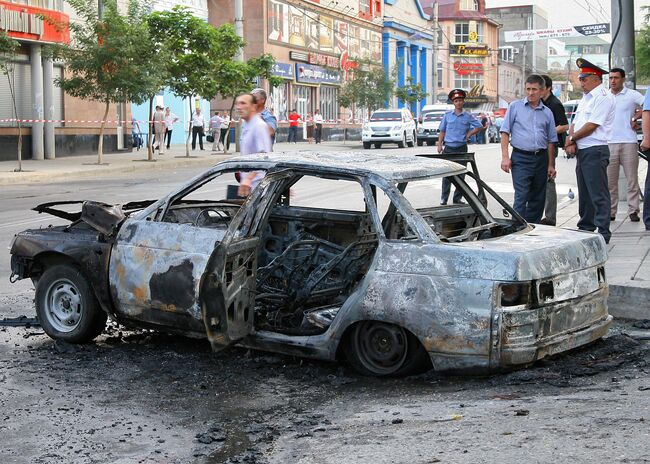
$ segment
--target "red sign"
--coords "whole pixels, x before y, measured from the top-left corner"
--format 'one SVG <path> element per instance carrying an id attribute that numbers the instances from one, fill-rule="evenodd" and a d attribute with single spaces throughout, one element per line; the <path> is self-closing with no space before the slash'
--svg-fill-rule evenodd
<path id="1" fill-rule="evenodd" d="M 324 66 L 335 68 L 339 68 L 339 58 L 331 56 L 317 53 L 309 53 L 309 63 Z"/>
<path id="2" fill-rule="evenodd" d="M 479 63 L 463 63 L 458 61 L 453 63 L 453 67 L 455 71 L 459 75 L 483 74 L 483 64 Z"/>
<path id="3" fill-rule="evenodd" d="M 9 3 L 0 1 L 0 28 L 6 31 L 8 36 L 17 39 L 51 43 L 70 43 L 69 16 L 57 11 L 34 7 L 21 4 Z"/>
<path id="4" fill-rule="evenodd" d="M 351 69 L 355 69 L 359 67 L 359 63 L 357 61 L 349 59 L 348 51 L 344 51 L 340 57 L 340 68 L 344 73 L 347 81 L 348 74 Z"/>

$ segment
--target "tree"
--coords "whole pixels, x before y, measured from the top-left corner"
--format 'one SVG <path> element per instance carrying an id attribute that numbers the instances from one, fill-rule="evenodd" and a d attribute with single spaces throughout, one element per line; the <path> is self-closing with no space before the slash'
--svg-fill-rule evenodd
<path id="1" fill-rule="evenodd" d="M 407 85 L 395 88 L 395 96 L 404 102 L 409 106 L 413 103 L 417 103 L 421 101 L 426 99 L 429 94 L 425 92 L 420 83 L 413 84 L 413 79 L 409 76 L 407 79 Z"/>
<path id="2" fill-rule="evenodd" d="M 359 67 L 354 70 L 353 77 L 343 85 L 339 94 L 339 103 L 346 108 L 351 108 L 353 105 L 359 108 L 365 108 L 369 115 L 371 111 L 383 107 L 388 100 L 392 97 L 394 82 L 392 78 L 388 76 L 382 67 L 367 61 L 360 63 Z"/>
<path id="3" fill-rule="evenodd" d="M 110 104 L 128 101 L 141 104 L 160 88 L 159 73 L 162 56 L 154 47 L 144 18 L 150 5 L 141 3 L 137 0 L 128 0 L 126 15 L 121 14 L 118 9 L 116 0 L 103 0 L 103 10 L 100 18 L 95 0 L 66 0 L 73 8 L 80 20 L 70 23 L 73 41 L 70 46 L 58 46 L 54 48 L 54 56 L 62 59 L 67 71 L 55 81 L 66 93 L 79 98 L 102 102 L 106 105 L 100 129 L 98 149 L 98 164 L 102 164 L 103 150 L 103 137 Z"/>
<path id="4" fill-rule="evenodd" d="M 642 8 L 644 12 L 644 21 L 642 27 L 636 34 L 636 65 L 637 77 L 639 80 L 644 79 L 650 79 L 650 7 L 644 5 Z"/>
<path id="5" fill-rule="evenodd" d="M 15 53 L 20 44 L 15 40 L 8 36 L 4 30 L 0 30 L 0 69 L 3 74 L 7 76 L 12 104 L 18 127 L 18 136 L 17 155 L 18 167 L 15 171 L 19 172 L 22 171 L 22 127 L 21 120 L 17 112 L 15 89 L 14 82 L 15 60 Z"/>
<path id="6" fill-rule="evenodd" d="M 155 40 L 157 48 L 165 49 L 171 54 L 167 64 L 168 76 L 166 84 L 176 95 L 187 98 L 190 112 L 189 130 L 186 142 L 186 156 L 189 157 L 189 144 L 193 111 L 192 104 L 192 96 L 198 96 L 210 100 L 219 92 L 219 73 L 222 68 L 230 66 L 239 50 L 243 47 L 244 41 L 236 35 L 233 24 L 225 24 L 217 28 L 197 17 L 184 7 L 177 6 L 169 11 L 153 12 L 148 19 L 150 30 Z"/>

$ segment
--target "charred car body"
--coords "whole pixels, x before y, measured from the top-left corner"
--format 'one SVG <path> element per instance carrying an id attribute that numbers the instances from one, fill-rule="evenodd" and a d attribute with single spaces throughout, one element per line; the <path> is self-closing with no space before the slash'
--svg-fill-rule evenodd
<path id="1" fill-rule="evenodd" d="M 100 334 L 108 316 L 127 326 L 152 328 L 209 339 L 216 350 L 237 343 L 259 349 L 329 360 L 344 356 L 362 373 L 372 375 L 401 375 L 432 367 L 437 370 L 488 369 L 528 364 L 543 357 L 583 345 L 604 336 L 612 319 L 607 313 L 606 250 L 601 235 L 528 224 L 484 183 L 469 174 L 466 182 L 460 175 L 467 171 L 457 163 L 411 156 L 370 156 L 359 153 L 342 154 L 304 153 L 235 157 L 221 163 L 160 200 L 114 206 L 84 201 L 81 212 L 65 212 L 60 204 L 41 205 L 35 209 L 69 219 L 71 224 L 21 232 L 11 246 L 13 279 L 31 278 L 36 285 L 36 311 L 48 336 L 82 343 Z M 266 171 L 265 178 L 246 201 L 226 199 L 225 191 L 234 171 Z M 442 177 L 447 176 L 464 194 L 465 204 L 440 206 L 434 204 Z M 337 192 L 346 200 L 335 208 L 318 191 Z"/>

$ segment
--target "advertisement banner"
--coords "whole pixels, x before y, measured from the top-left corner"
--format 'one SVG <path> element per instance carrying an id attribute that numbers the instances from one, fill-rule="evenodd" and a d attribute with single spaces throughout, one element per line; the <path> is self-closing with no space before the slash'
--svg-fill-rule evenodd
<path id="1" fill-rule="evenodd" d="M 610 23 L 599 23 L 595 24 L 569 27 L 550 29 L 529 30 L 507 31 L 504 33 L 506 42 L 532 41 L 539 40 L 572 37 L 578 37 L 605 34 L 610 33 Z"/>
<path id="2" fill-rule="evenodd" d="M 489 55 L 489 49 L 487 44 L 452 44 L 450 47 L 450 55 L 455 56 L 469 56 L 484 57 Z"/>
<path id="3" fill-rule="evenodd" d="M 333 70 L 318 66 L 306 64 L 296 64 L 296 82 L 319 84 L 317 83 L 334 84 L 342 84 L 342 76 L 339 71 Z"/>

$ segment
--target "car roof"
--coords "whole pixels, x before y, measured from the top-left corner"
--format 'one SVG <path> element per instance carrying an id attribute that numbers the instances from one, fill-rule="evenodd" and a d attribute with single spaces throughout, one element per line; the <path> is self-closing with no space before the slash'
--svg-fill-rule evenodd
<path id="1" fill-rule="evenodd" d="M 460 174 L 467 171 L 462 165 L 450 161 L 423 157 L 412 155 L 380 155 L 363 152 L 322 152 L 305 151 L 288 153 L 276 152 L 232 157 L 217 166 L 227 163 L 250 165 L 250 168 L 264 169 L 281 168 L 298 168 L 316 170 L 325 173 L 359 175 L 365 176 L 372 174 L 383 178 L 390 182 L 400 182 L 424 178 L 437 177 L 454 174 Z"/>

